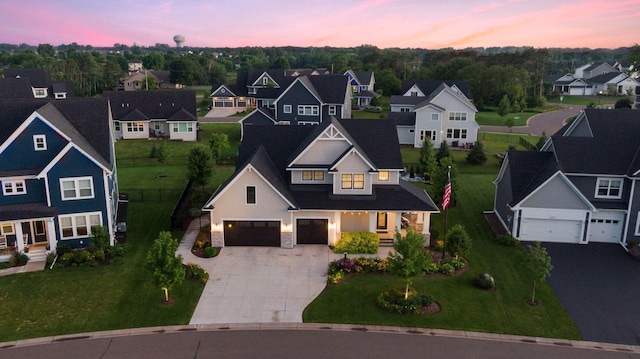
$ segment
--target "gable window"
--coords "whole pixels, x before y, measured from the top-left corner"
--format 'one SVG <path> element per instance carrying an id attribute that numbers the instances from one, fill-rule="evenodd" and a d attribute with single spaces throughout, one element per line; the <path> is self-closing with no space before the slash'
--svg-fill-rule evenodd
<path id="1" fill-rule="evenodd" d="M 450 139 L 466 139 L 467 137 L 467 129 L 447 129 L 447 138 Z"/>
<path id="2" fill-rule="evenodd" d="M 256 204 L 256 187 L 254 186 L 247 186 L 246 189 L 246 203 L 249 204 Z"/>
<path id="3" fill-rule="evenodd" d="M 0 234 L 3 235 L 14 235 L 15 233 L 15 231 L 13 223 L 2 223 L 0 226 Z"/>
<path id="4" fill-rule="evenodd" d="M 317 116 L 319 113 L 319 107 L 316 105 L 298 105 L 298 115 L 311 116 Z"/>
<path id="5" fill-rule="evenodd" d="M 42 98 L 47 96 L 46 90 L 41 88 L 39 89 L 34 89 L 34 97 L 38 98 Z"/>
<path id="6" fill-rule="evenodd" d="M 324 171 L 318 170 L 303 170 L 302 173 L 302 179 L 305 181 L 324 181 Z"/>
<path id="7" fill-rule="evenodd" d="M 39 151 L 47 150 L 47 146 L 46 137 L 45 135 L 33 135 L 33 138 L 34 150 Z"/>
<path id="8" fill-rule="evenodd" d="M 144 123 L 142 122 L 127 122 L 127 131 L 130 132 L 143 132 L 144 130 Z"/>
<path id="9" fill-rule="evenodd" d="M 412 97 L 416 97 L 418 96 L 418 92 L 416 91 L 411 91 L 411 92 L 410 96 Z"/>
<path id="10" fill-rule="evenodd" d="M 342 188 L 343 189 L 364 189 L 364 174 L 342 174 L 341 178 Z"/>
<path id="11" fill-rule="evenodd" d="M 401 107 L 400 110 L 400 112 L 410 112 L 410 108 L 405 107 Z"/>
<path id="12" fill-rule="evenodd" d="M 336 115 L 336 107 L 335 105 L 331 105 L 330 107 L 329 105 L 329 115 Z"/>
<path id="13" fill-rule="evenodd" d="M 439 114 L 437 113 L 432 113 L 431 116 L 431 120 L 434 121 L 438 121 L 439 119 Z"/>
<path id="14" fill-rule="evenodd" d="M 60 179 L 60 184 L 62 200 L 70 200 L 87 199 L 94 198 L 93 177 L 77 177 L 75 178 L 64 178 Z"/>
<path id="15" fill-rule="evenodd" d="M 11 181 L 2 181 L 2 183 L 3 195 L 7 196 L 12 195 L 17 195 L 26 194 L 26 185 L 24 180 L 15 180 Z"/>
<path id="16" fill-rule="evenodd" d="M 67 239 L 90 236 L 92 233 L 91 229 L 96 226 L 102 226 L 102 216 L 100 212 L 92 212 L 91 213 L 87 213 L 59 216 L 58 216 L 61 235 L 62 239 Z"/>
<path id="17" fill-rule="evenodd" d="M 450 112 L 449 115 L 449 120 L 452 121 L 466 121 L 467 119 L 467 113 L 465 112 Z"/>
<path id="18" fill-rule="evenodd" d="M 267 77 L 263 77 L 262 79 L 262 83 L 263 85 L 267 85 L 268 83 L 269 82 Z"/>
<path id="19" fill-rule="evenodd" d="M 173 123 L 172 126 L 172 130 L 174 133 L 181 132 L 193 132 L 193 123 L 191 122 L 180 122 L 178 123 Z"/>
<path id="20" fill-rule="evenodd" d="M 292 113 L 292 106 L 290 105 L 283 105 L 283 113 L 288 113 L 286 114 Z"/>
<path id="21" fill-rule="evenodd" d="M 114 121 L 114 130 L 119 132 L 120 130 L 121 132 L 120 122 L 121 121 Z"/>
<path id="22" fill-rule="evenodd" d="M 610 198 L 617 199 L 621 198 L 622 194 L 622 179 L 604 178 L 597 178 L 597 185 L 595 197 L 598 198 Z"/>
<path id="23" fill-rule="evenodd" d="M 379 171 L 378 174 L 378 180 L 381 181 L 389 181 L 389 171 Z"/>

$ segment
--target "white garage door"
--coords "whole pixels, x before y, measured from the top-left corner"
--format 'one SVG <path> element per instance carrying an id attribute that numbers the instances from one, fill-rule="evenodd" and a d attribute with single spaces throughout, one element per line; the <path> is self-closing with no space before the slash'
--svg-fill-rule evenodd
<path id="1" fill-rule="evenodd" d="M 621 218 L 612 219 L 592 218 L 589 225 L 589 242 L 598 242 L 617 243 L 620 241 L 622 233 L 623 222 Z"/>
<path id="2" fill-rule="evenodd" d="M 574 220 L 542 219 L 523 218 L 521 224 L 520 239 L 524 241 L 538 241 L 547 242 L 570 243 L 579 243 L 581 236 L 582 222 Z"/>

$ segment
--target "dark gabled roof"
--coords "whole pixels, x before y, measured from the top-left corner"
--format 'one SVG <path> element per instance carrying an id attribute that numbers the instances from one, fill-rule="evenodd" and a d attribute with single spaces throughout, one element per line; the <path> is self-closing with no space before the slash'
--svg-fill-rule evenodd
<path id="1" fill-rule="evenodd" d="M 364 155 L 368 157 L 378 169 L 403 169 L 402 158 L 398 141 L 396 125 L 394 121 L 383 119 L 367 119 L 357 120 L 354 119 L 350 120 L 336 121 L 343 126 L 359 147 L 364 151 Z"/>
<path id="2" fill-rule="evenodd" d="M 196 116 L 195 116 L 191 113 L 183 108 L 179 110 L 167 119 L 168 122 L 189 121 L 196 121 L 198 120 Z"/>
<path id="3" fill-rule="evenodd" d="M 589 72 L 603 65 L 607 65 L 611 67 L 614 67 L 612 66 L 606 62 L 597 62 L 592 64 L 591 65 L 583 70 L 585 72 Z"/>
<path id="4" fill-rule="evenodd" d="M 466 81 L 460 80 L 403 80 L 401 94 L 405 94 L 411 87 L 415 85 L 427 96 L 434 92 L 443 83 L 444 83 L 451 87 L 455 86 L 470 100 L 472 99 L 472 95 L 470 86 Z"/>
<path id="5" fill-rule="evenodd" d="M 618 72 L 608 72 L 588 79 L 588 82 L 594 84 L 604 84 L 608 82 L 622 73 Z"/>
<path id="6" fill-rule="evenodd" d="M 33 99 L 34 97 L 31 83 L 28 78 L 0 78 L 0 99 Z"/>
<path id="7" fill-rule="evenodd" d="M 243 125 L 271 125 L 277 122 L 276 118 L 275 120 L 274 110 L 263 106 L 251 112 L 251 113 L 239 120 Z"/>
<path id="8" fill-rule="evenodd" d="M 10 204 L 0 205 L 0 221 L 10 221 L 28 218 L 41 218 L 52 217 L 58 214 L 55 208 L 48 206 L 46 202 L 36 202 L 34 203 L 30 203 Z"/>
<path id="9" fill-rule="evenodd" d="M 286 78 L 292 78 L 286 75 L 285 70 L 279 69 L 252 69 L 247 72 L 246 81 L 244 84 L 245 87 L 252 86 L 258 79 L 263 73 L 267 73 L 272 80 L 276 82 L 279 87 L 285 87 L 284 83 Z"/>
<path id="10" fill-rule="evenodd" d="M 39 99 L 23 100 L 0 101 L 0 144 L 4 143 L 33 112 L 37 111 L 67 136 L 77 145 L 107 168 L 112 168 L 111 157 L 111 138 L 108 106 L 108 102 L 103 99 L 73 99 L 62 101 Z"/>
<path id="11" fill-rule="evenodd" d="M 396 125 L 401 126 L 411 126 L 411 127 L 415 126 L 416 116 L 416 112 L 389 112 L 387 116 L 388 119 L 394 121 Z"/>
<path id="12" fill-rule="evenodd" d="M 111 107 L 114 120 L 121 120 L 134 110 L 138 110 L 149 119 L 168 119 L 179 111 L 185 110 L 195 117 L 197 116 L 196 109 L 196 98 L 195 91 L 187 90 L 164 90 L 160 91 L 104 91 L 102 96 L 109 99 L 111 103 Z"/>
<path id="13" fill-rule="evenodd" d="M 170 71 L 166 71 L 150 70 L 149 72 L 158 79 L 158 84 L 163 83 L 171 83 L 170 78 Z"/>
<path id="14" fill-rule="evenodd" d="M 118 119 L 119 121 L 128 122 L 148 121 L 149 117 L 147 116 L 139 110 L 138 109 L 134 109 L 128 113 L 123 117 Z"/>
<path id="15" fill-rule="evenodd" d="M 425 97 L 412 96 L 392 95 L 390 99 L 390 104 L 395 105 L 410 105 L 414 106 L 418 104 L 423 101 L 424 101 Z"/>
<path id="16" fill-rule="evenodd" d="M 573 75 L 572 74 L 564 73 L 556 73 L 558 74 L 553 74 L 548 76 L 545 78 L 545 82 L 550 83 L 554 83 L 564 76 L 569 75 L 573 77 Z"/>
<path id="17" fill-rule="evenodd" d="M 329 104 L 340 104 L 344 103 L 348 85 L 348 78 L 344 76 L 333 74 L 335 75 L 312 76 L 304 76 L 298 77 L 302 80 L 307 78 L 316 92 L 324 103 Z"/>
<path id="18" fill-rule="evenodd" d="M 577 136 L 567 132 L 571 127 L 566 127 L 551 137 L 552 145 L 558 161 L 558 168 L 566 173 L 605 174 L 614 175 L 631 175 L 640 169 L 640 158 L 637 154 L 640 148 L 640 112 L 636 110 L 630 110 L 618 109 L 614 110 L 598 109 L 584 109 L 584 118 L 578 117 L 576 121 L 586 121 L 593 136 Z"/>
<path id="19" fill-rule="evenodd" d="M 359 92 L 354 94 L 355 97 L 360 98 L 375 98 L 380 97 L 380 94 L 377 93 L 373 91 L 366 90 L 362 90 Z"/>
<path id="20" fill-rule="evenodd" d="M 52 96 L 56 93 L 66 93 L 66 98 L 75 97 L 75 92 L 73 84 L 73 82 L 69 81 L 59 81 L 57 82 L 53 82 L 51 87 L 53 92 Z"/>
<path id="21" fill-rule="evenodd" d="M 353 71 L 354 75 L 357 77 L 357 81 L 362 85 L 369 85 L 373 76 L 373 72 L 369 71 Z"/>
<path id="22" fill-rule="evenodd" d="M 48 69 L 5 69 L 4 74 L 5 78 L 14 78 L 18 77 L 23 78 L 28 78 L 34 88 L 49 88 L 52 82 L 50 73 Z"/>
<path id="23" fill-rule="evenodd" d="M 508 162 L 511 181 L 512 201 L 508 204 L 512 206 L 521 201 L 557 171 L 556 164 L 553 152 L 521 151 L 508 151 L 506 159 Z"/>

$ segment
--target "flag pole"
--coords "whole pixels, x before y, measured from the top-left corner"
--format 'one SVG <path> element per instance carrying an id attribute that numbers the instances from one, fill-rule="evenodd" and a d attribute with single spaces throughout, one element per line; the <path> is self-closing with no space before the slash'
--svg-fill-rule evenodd
<path id="1" fill-rule="evenodd" d="M 448 225 L 448 209 L 450 200 L 451 188 L 451 181 L 450 176 L 451 166 L 448 166 L 447 179 L 443 195 L 443 200 L 442 204 L 444 208 L 445 213 L 444 230 L 443 243 L 444 243 L 442 251 L 442 259 L 446 258 L 445 257 L 446 238 Z"/>

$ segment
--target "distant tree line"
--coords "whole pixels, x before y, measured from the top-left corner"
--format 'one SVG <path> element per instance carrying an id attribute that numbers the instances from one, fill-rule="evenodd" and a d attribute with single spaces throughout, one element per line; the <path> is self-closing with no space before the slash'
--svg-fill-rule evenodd
<path id="1" fill-rule="evenodd" d="M 511 109 L 517 110 L 536 106 L 544 102 L 544 78 L 552 73 L 570 72 L 578 66 L 591 61 L 626 62 L 640 64 L 640 46 L 615 49 L 537 49 L 529 47 L 475 48 L 461 50 L 447 49 L 436 50 L 391 48 L 383 50 L 369 44 L 351 48 L 315 47 L 254 47 L 232 48 L 173 48 L 166 44 L 156 44 L 150 47 L 130 46 L 117 43 L 107 49 L 73 44 L 55 46 L 43 43 L 37 46 L 0 44 L 0 66 L 18 68 L 48 68 L 54 80 L 68 80 L 74 83 L 77 96 L 95 96 L 112 89 L 127 76 L 127 61 L 136 59 L 141 60 L 146 69 L 169 70 L 171 82 L 187 85 L 209 85 L 235 82 L 235 74 L 254 68 L 288 69 L 293 68 L 326 68 L 334 73 L 342 73 L 348 69 L 374 72 L 376 77 L 376 91 L 384 95 L 399 94 L 403 79 L 466 80 L 470 85 L 476 107 L 497 106 L 506 95 Z"/>

